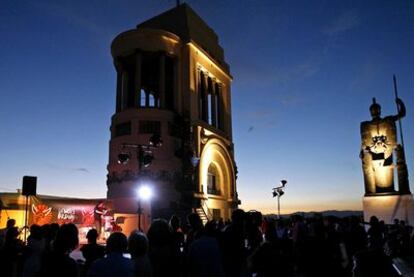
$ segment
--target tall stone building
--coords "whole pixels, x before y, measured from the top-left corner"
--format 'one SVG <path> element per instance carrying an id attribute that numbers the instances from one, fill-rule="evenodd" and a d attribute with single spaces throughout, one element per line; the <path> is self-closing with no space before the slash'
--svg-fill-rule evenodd
<path id="1" fill-rule="evenodd" d="M 216 33 L 186 4 L 182 4 L 140 24 L 136 28 L 119 34 L 112 42 L 111 50 L 117 75 L 116 98 L 116 113 L 112 116 L 107 185 L 107 197 L 111 200 L 117 213 L 137 214 L 138 201 L 135 191 L 139 186 L 148 185 L 154 192 L 150 204 L 144 203 L 144 213 L 150 213 L 151 217 L 168 217 L 174 213 L 182 216 L 190 212 L 196 212 L 205 219 L 219 218 L 228 219 L 239 203 L 236 187 L 236 179 L 237 171 L 234 159 L 234 150 L 232 138 L 231 103 L 231 84 L 232 78 Z M 149 144 L 150 139 L 162 138 L 162 146 L 156 148 Z"/>

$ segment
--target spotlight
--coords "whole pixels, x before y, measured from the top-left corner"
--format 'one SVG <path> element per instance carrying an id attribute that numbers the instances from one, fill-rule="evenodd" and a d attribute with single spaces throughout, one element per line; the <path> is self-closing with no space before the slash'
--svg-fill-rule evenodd
<path id="1" fill-rule="evenodd" d="M 149 141 L 149 145 L 151 146 L 158 147 L 162 146 L 163 141 L 162 140 L 159 134 L 154 134 L 150 137 Z"/>
<path id="2" fill-rule="evenodd" d="M 120 153 L 118 156 L 118 163 L 121 164 L 127 164 L 130 158 L 130 155 L 126 153 Z"/>
<path id="3" fill-rule="evenodd" d="M 144 150 L 140 149 L 139 154 L 139 165 L 140 169 L 142 167 L 146 168 L 150 166 L 154 158 L 151 150 Z"/>

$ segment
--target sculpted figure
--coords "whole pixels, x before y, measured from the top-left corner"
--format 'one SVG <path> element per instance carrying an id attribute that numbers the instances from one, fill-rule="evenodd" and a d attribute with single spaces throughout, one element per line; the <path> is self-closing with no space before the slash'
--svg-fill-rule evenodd
<path id="1" fill-rule="evenodd" d="M 381 118 L 381 106 L 377 104 L 374 97 L 373 103 L 370 107 L 370 112 L 372 117 L 372 121 L 365 121 L 361 123 L 361 137 L 362 143 L 360 155 L 362 162 L 366 195 L 371 195 L 377 193 L 390 193 L 395 192 L 394 185 L 394 168 L 393 155 L 395 150 L 397 156 L 398 172 L 399 178 L 404 179 L 404 175 L 409 176 L 403 172 L 405 167 L 400 164 L 406 165 L 402 146 L 397 144 L 397 138 L 396 121 L 405 116 L 406 111 L 404 103 L 397 97 L 396 101 L 398 108 L 398 114 Z M 405 180 L 399 180 L 400 192 L 403 193 L 408 189 L 408 177 L 407 180 L 406 188 L 402 187 Z"/>

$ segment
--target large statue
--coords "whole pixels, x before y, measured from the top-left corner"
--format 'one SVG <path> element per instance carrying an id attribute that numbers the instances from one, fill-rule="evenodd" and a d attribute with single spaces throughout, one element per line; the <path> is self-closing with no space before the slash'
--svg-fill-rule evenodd
<path id="1" fill-rule="evenodd" d="M 394 168 L 397 166 L 399 190 L 399 194 L 409 194 L 408 176 L 403 146 L 399 145 L 397 141 L 397 131 L 395 122 L 405 116 L 406 112 L 404 103 L 397 97 L 396 101 L 398 109 L 398 114 L 381 118 L 381 106 L 377 104 L 374 97 L 373 103 L 370 107 L 370 112 L 372 117 L 372 121 L 365 121 L 361 123 L 361 133 L 362 145 L 360 155 L 362 162 L 365 187 L 365 196 L 374 195 L 378 193 L 387 193 L 392 194 L 397 193 L 394 188 Z M 393 159 L 394 151 L 397 158 L 397 162 L 395 167 Z"/>

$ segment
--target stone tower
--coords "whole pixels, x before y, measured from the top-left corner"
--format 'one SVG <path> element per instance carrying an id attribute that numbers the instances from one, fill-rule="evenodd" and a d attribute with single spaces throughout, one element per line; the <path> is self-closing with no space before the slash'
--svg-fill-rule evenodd
<path id="1" fill-rule="evenodd" d="M 167 218 L 175 213 L 183 216 L 190 212 L 197 212 L 204 220 L 216 218 L 228 219 L 239 202 L 236 189 L 236 170 L 232 137 L 231 104 L 231 84 L 232 78 L 216 33 L 185 3 L 139 24 L 136 28 L 119 34 L 112 42 L 111 50 L 117 75 L 116 98 L 116 111 L 111 120 L 111 135 L 109 155 L 107 186 L 107 195 L 117 213 L 136 214 L 138 205 L 135 189 L 144 184 L 151 186 L 154 192 L 154 196 L 144 209 L 146 216 Z M 162 137 L 162 146 L 155 148 L 148 144 L 153 135 Z M 124 158 L 122 163 L 118 160 Z"/>

